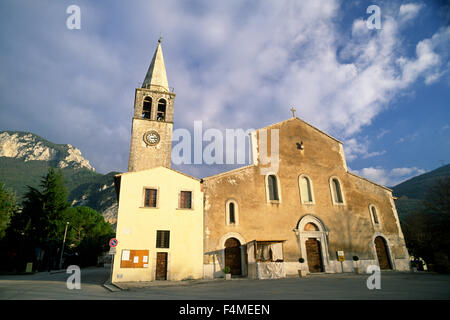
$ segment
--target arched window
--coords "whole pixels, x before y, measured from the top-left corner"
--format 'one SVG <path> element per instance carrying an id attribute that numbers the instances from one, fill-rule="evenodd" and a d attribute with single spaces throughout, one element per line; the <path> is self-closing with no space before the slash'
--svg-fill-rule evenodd
<path id="1" fill-rule="evenodd" d="M 334 177 L 333 176 L 330 180 L 330 185 L 332 196 L 333 203 L 338 204 L 344 204 L 344 199 L 341 187 L 341 184 L 338 178 Z"/>
<path id="2" fill-rule="evenodd" d="M 166 109 L 166 100 L 162 99 L 161 98 L 158 102 L 158 107 L 156 120 L 159 121 L 165 121 Z"/>
<path id="3" fill-rule="evenodd" d="M 314 203 L 313 193 L 312 184 L 310 178 L 304 175 L 301 175 L 299 179 L 300 194 L 301 198 L 301 202 L 304 204 L 310 204 Z"/>
<path id="4" fill-rule="evenodd" d="M 151 117 L 152 100 L 151 97 L 145 97 L 143 104 L 142 117 L 144 119 L 150 119 Z"/>
<path id="5" fill-rule="evenodd" d="M 304 228 L 304 231 L 319 231 L 319 229 L 314 223 L 310 222 L 306 224 Z"/>
<path id="6" fill-rule="evenodd" d="M 230 224 L 235 224 L 235 209 L 234 204 L 232 201 L 229 205 L 229 220 Z"/>
<path id="7" fill-rule="evenodd" d="M 226 202 L 226 224 L 229 225 L 237 225 L 239 221 L 238 212 L 238 205 L 236 201 L 232 199 L 231 199 Z"/>
<path id="8" fill-rule="evenodd" d="M 374 205 L 370 205 L 369 208 L 369 209 L 373 223 L 376 225 L 379 225 L 379 221 L 378 214 L 376 207 Z"/>
<path id="9" fill-rule="evenodd" d="M 273 200 L 278 201 L 279 199 L 279 195 L 278 188 L 277 179 L 275 175 L 269 175 L 268 178 L 267 183 L 268 181 L 269 200 Z"/>

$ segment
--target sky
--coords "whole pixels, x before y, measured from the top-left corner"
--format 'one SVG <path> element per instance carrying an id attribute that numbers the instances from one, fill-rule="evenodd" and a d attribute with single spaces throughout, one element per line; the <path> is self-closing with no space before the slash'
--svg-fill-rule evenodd
<path id="1" fill-rule="evenodd" d="M 160 35 L 169 85 L 176 91 L 174 129 L 185 128 L 192 132 L 194 121 L 202 121 L 203 129 L 256 129 L 291 118 L 290 108 L 295 106 L 297 116 L 343 142 L 349 170 L 384 186 L 393 186 L 409 178 L 430 171 L 450 162 L 450 49 L 450 5 L 445 1 L 246 1 L 242 0 L 220 1 L 101 1 L 1 0 L 0 5 L 0 130 L 30 131 L 54 143 L 70 144 L 78 148 L 98 172 L 127 171 L 135 89 L 143 82 Z M 240 165 L 182 165 L 173 167 L 199 178 L 228 170 Z M 72 13 L 66 10 L 71 4 L 80 7 L 80 29 L 69 29 L 66 24 Z M 375 11 L 366 11 L 371 4 L 380 8 L 380 28 L 369 28 L 367 23 Z"/>

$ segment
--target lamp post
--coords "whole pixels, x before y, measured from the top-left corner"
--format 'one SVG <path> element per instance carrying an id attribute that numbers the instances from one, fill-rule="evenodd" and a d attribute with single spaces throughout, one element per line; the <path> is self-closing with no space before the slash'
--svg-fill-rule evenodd
<path id="1" fill-rule="evenodd" d="M 62 247 L 60 258 L 59 267 L 59 269 L 62 269 L 62 260 L 64 248 L 64 246 L 66 238 L 67 230 L 69 223 L 70 222 L 66 222 L 66 224 L 64 236 Z"/>

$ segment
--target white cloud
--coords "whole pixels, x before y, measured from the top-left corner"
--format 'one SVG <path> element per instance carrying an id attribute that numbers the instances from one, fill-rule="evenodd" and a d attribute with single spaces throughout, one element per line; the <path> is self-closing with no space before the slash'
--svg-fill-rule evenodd
<path id="1" fill-rule="evenodd" d="M 385 129 L 383 128 L 381 129 L 379 134 L 376 135 L 377 139 L 380 139 L 390 132 L 390 130 L 389 129 Z"/>
<path id="2" fill-rule="evenodd" d="M 356 159 L 361 157 L 361 158 L 365 159 L 385 154 L 386 152 L 385 150 L 379 151 L 375 151 L 369 152 L 369 147 L 370 143 L 368 137 L 362 137 L 359 142 L 356 138 L 351 138 L 344 141 L 344 148 L 347 161 L 351 162 Z"/>
<path id="3" fill-rule="evenodd" d="M 399 13 L 398 15 L 402 22 L 406 22 L 406 21 L 414 19 L 416 17 L 423 6 L 422 4 L 412 3 L 408 3 L 406 4 L 402 4 L 399 9 Z"/>
<path id="4" fill-rule="evenodd" d="M 338 1 L 260 1 L 256 5 L 241 1 L 186 2 L 174 1 L 155 2 L 143 1 L 113 5 L 112 10 L 104 13 L 96 4 L 82 5 L 82 30 L 68 33 L 56 7 L 48 18 L 44 33 L 36 37 L 26 32 L 19 42 L 27 45 L 14 48 L 18 54 L 8 60 L 17 61 L 19 56 L 27 76 L 19 80 L 17 69 L 0 76 L 0 83 L 11 83 L 9 75 L 15 73 L 22 92 L 11 95 L 29 101 L 32 96 L 43 110 L 21 110 L 36 128 L 49 128 L 47 138 L 64 136 L 58 142 L 69 142 L 80 148 L 98 170 L 126 170 L 134 89 L 144 77 L 161 31 L 169 85 L 175 88 L 175 127 L 191 128 L 194 120 L 203 120 L 205 128 L 257 128 L 288 118 L 290 106 L 296 106 L 298 116 L 344 141 L 348 160 L 367 158 L 383 154 L 385 150 L 370 150 L 368 139 L 357 136 L 363 127 L 370 125 L 375 116 L 387 108 L 394 97 L 423 77 L 426 83 L 437 81 L 449 66 L 442 66 L 443 44 L 448 43 L 450 28 L 439 30 L 430 39 L 424 39 L 417 44 L 415 57 L 411 57 L 402 52 L 401 24 L 405 21 L 383 12 L 382 29 L 369 31 L 360 16 L 355 18 L 349 39 L 339 32 L 338 17 L 342 13 Z M 398 14 L 404 17 L 416 16 L 421 9 L 416 4 L 400 6 Z M 30 124 L 12 112 L 8 112 L 9 123 Z M 113 19 L 121 19 L 119 24 L 107 25 Z M 43 7 L 37 6 L 31 10 L 42 13 Z M 48 119 L 40 116 L 44 110 L 49 114 Z M 41 88 L 44 93 L 40 96 L 35 95 Z"/>
<path id="5" fill-rule="evenodd" d="M 425 173 L 425 170 L 416 167 L 406 168 L 408 167 L 398 168 L 394 168 L 390 170 L 379 167 L 370 167 L 357 170 L 349 170 L 361 176 L 379 184 L 392 187 L 415 176 Z"/>

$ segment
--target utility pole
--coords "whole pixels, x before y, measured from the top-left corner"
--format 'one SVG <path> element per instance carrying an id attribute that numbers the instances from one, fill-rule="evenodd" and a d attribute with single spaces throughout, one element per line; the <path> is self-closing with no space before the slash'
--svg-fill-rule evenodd
<path id="1" fill-rule="evenodd" d="M 67 230 L 69 223 L 70 222 L 66 222 L 66 224 L 64 236 L 62 247 L 60 258 L 59 267 L 59 269 L 62 269 L 62 262 L 64 247 L 65 242 L 66 238 Z"/>

